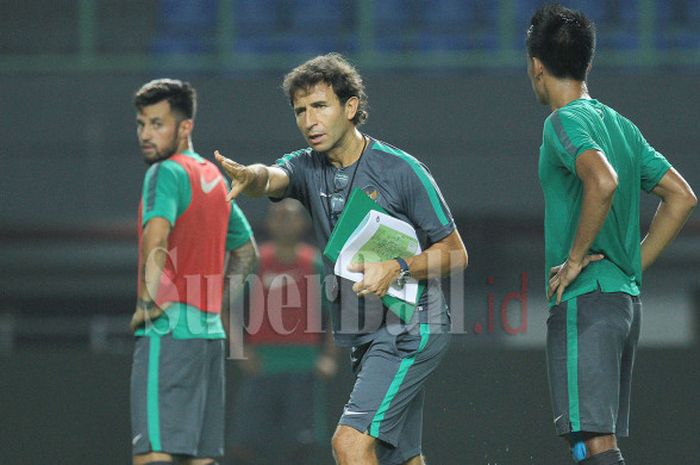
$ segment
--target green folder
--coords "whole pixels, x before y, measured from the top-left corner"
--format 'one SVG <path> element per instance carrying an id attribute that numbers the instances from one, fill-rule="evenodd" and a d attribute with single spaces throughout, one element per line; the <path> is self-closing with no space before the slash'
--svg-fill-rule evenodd
<path id="1" fill-rule="evenodd" d="M 346 243 L 352 234 L 364 219 L 368 212 L 375 210 L 386 214 L 386 211 L 369 197 L 359 188 L 354 188 L 333 231 L 323 252 L 325 257 L 334 262 L 337 260 L 343 247 Z M 404 322 L 410 321 L 417 306 L 393 296 L 386 295 L 381 299 L 384 305 Z M 418 299 L 424 291 L 425 286 L 425 282 L 419 282 Z"/>

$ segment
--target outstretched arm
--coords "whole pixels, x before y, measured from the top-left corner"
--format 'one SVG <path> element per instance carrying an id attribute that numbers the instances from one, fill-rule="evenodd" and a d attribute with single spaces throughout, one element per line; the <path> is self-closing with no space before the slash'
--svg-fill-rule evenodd
<path id="1" fill-rule="evenodd" d="M 230 159 L 225 157 L 217 150 L 215 153 L 215 157 L 226 173 L 231 179 L 231 189 L 227 196 L 227 200 L 230 201 L 243 194 L 253 197 L 259 197 L 263 196 L 274 197 L 281 197 L 284 193 L 289 183 L 289 178 L 283 169 L 273 166 L 266 166 L 262 164 L 242 165 Z"/>
<path id="2" fill-rule="evenodd" d="M 646 269 L 653 264 L 661 253 L 676 236 L 683 226 L 697 203 L 697 198 L 691 188 L 682 176 L 675 169 L 670 168 L 652 191 L 656 196 L 660 197 L 661 201 L 647 233 L 641 244 L 642 271 Z"/>

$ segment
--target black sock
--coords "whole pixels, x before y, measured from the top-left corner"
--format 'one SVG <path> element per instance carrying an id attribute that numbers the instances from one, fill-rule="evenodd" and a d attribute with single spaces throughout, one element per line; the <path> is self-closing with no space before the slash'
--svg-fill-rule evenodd
<path id="1" fill-rule="evenodd" d="M 611 449 L 601 453 L 593 455 L 584 460 L 578 463 L 581 465 L 625 465 L 625 462 L 619 449 L 615 448 L 616 449 Z"/>

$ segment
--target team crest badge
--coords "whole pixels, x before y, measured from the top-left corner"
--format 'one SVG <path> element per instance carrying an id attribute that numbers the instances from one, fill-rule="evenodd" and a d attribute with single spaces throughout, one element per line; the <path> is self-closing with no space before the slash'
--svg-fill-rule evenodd
<path id="1" fill-rule="evenodd" d="M 377 201 L 379 197 L 379 192 L 374 186 L 370 185 L 365 187 L 364 186 L 363 190 L 367 196 L 371 198 L 373 201 Z"/>

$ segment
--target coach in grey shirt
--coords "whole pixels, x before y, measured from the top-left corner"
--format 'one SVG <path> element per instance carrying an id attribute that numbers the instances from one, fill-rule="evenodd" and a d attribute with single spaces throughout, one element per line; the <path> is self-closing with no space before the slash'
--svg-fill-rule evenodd
<path id="1" fill-rule="evenodd" d="M 367 464 L 423 464 L 421 447 L 424 383 L 437 366 L 446 350 L 449 337 L 449 318 L 439 279 L 467 266 L 467 253 L 445 200 L 426 167 L 408 153 L 359 132 L 358 128 L 367 118 L 367 101 L 361 75 L 338 53 L 314 58 L 292 70 L 285 78 L 283 86 L 290 100 L 298 128 L 311 147 L 284 155 L 272 167 L 261 164 L 242 166 L 216 152 L 216 158 L 232 179 L 231 200 L 241 194 L 279 199 L 289 197 L 302 201 L 312 217 L 315 233 L 321 247 L 325 246 L 351 191 L 359 187 L 391 215 L 412 225 L 416 230 L 423 252 L 413 257 L 356 265 L 354 271 L 363 272 L 363 281 L 331 280 L 326 292 L 331 299 L 334 337 L 337 345 L 350 347 L 356 382 L 333 438 L 333 451 L 338 465 Z M 401 322 L 383 307 L 381 300 L 391 283 L 406 276 L 426 281 L 428 291 L 421 297 L 411 321 Z M 333 263 L 325 261 L 326 275 L 333 276 Z"/>

